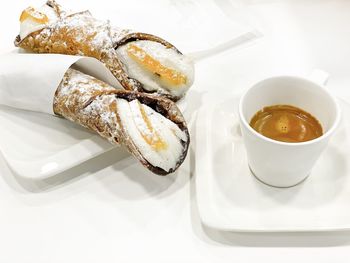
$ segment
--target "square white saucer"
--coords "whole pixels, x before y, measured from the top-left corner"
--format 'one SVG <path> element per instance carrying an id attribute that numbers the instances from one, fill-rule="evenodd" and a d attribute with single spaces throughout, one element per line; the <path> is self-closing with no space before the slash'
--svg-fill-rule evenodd
<path id="1" fill-rule="evenodd" d="M 201 153 L 196 155 L 196 188 L 198 208 L 202 222 L 209 227 L 227 231 L 254 232 L 287 232 L 310 231 L 330 231 L 350 229 L 350 118 L 350 104 L 342 100 L 340 102 L 343 117 L 340 126 L 308 178 L 298 185 L 290 188 L 276 188 L 263 184 L 252 175 L 247 164 L 245 148 L 241 139 L 237 113 L 238 103 L 238 97 L 232 97 L 213 107 L 200 109 L 197 116 L 196 131 L 196 153 Z"/>

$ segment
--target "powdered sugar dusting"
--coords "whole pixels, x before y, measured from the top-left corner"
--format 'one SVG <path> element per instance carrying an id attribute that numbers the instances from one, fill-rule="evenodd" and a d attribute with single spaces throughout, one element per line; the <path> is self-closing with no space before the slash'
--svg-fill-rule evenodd
<path id="1" fill-rule="evenodd" d="M 29 34 L 41 30 L 35 36 L 36 41 L 34 45 L 32 43 L 32 49 L 43 52 L 40 48 L 35 46 L 38 42 L 40 47 L 46 44 L 47 52 L 86 56 L 94 57 L 105 63 L 109 62 L 115 65 L 113 69 L 118 71 L 118 60 L 114 61 L 117 57 L 113 45 L 111 34 L 111 27 L 109 21 L 104 21 L 96 19 L 87 11 L 75 13 L 71 13 L 64 10 L 54 2 L 54 7 L 46 5 L 38 10 L 50 17 L 48 24 L 40 25 L 31 22 L 27 19 L 21 23 L 21 28 L 25 26 L 25 31 L 20 34 L 22 40 L 26 38 Z M 123 72 L 120 70 L 117 74 L 121 75 Z M 116 35 L 115 29 L 112 35 Z"/>
<path id="2" fill-rule="evenodd" d="M 176 167 L 183 154 L 185 148 L 182 142 L 187 142 L 188 140 L 186 133 L 180 129 L 177 125 L 156 111 L 136 99 L 129 101 L 118 97 L 116 90 L 105 83 L 85 74 L 73 69 L 69 69 L 64 78 L 56 93 L 54 104 L 56 113 L 95 131 L 113 143 L 125 142 L 128 145 L 132 145 L 132 149 L 137 149 L 134 154 L 141 154 L 142 158 L 154 166 L 161 168 L 165 171 L 170 171 Z M 165 147 L 157 147 L 160 145 Z"/>

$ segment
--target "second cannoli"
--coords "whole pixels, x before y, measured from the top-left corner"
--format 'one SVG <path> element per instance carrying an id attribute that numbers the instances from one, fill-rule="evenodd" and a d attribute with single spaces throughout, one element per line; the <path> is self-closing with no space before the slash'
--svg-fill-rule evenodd
<path id="1" fill-rule="evenodd" d="M 191 86 L 194 80 L 194 69 L 193 62 L 170 43 L 156 36 L 117 28 L 111 27 L 108 21 L 101 21 L 93 17 L 88 11 L 76 13 L 71 13 L 65 10 L 53 0 L 49 0 L 43 7 L 36 9 L 31 7 L 24 10 L 20 18 L 21 26 L 20 32 L 15 41 L 15 45 L 30 51 L 38 53 L 54 53 L 95 57 L 103 62 L 126 90 L 134 90 L 156 94 L 167 97 L 175 101 L 181 98 Z"/>

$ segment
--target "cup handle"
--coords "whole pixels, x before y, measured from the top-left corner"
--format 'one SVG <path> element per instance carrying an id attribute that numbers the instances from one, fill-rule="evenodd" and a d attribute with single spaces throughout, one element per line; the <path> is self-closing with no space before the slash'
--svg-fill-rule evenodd
<path id="1" fill-rule="evenodd" d="M 326 85 L 328 81 L 329 77 L 329 73 L 326 72 L 322 70 L 318 69 L 314 69 L 308 78 L 308 79 L 317 84 L 322 85 Z"/>

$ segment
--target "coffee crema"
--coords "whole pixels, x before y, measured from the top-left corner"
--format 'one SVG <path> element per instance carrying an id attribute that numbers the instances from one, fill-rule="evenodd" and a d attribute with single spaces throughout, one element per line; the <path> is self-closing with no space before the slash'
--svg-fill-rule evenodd
<path id="1" fill-rule="evenodd" d="M 265 107 L 254 115 L 250 122 L 250 126 L 259 133 L 267 137 L 278 141 L 294 143 L 308 141 L 320 137 L 323 133 L 322 127 L 319 121 L 309 113 L 299 108 L 289 105 L 274 105 Z"/>

